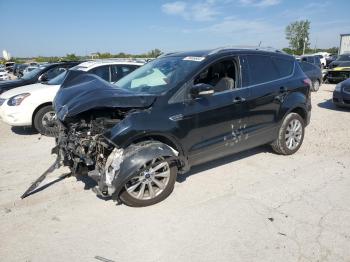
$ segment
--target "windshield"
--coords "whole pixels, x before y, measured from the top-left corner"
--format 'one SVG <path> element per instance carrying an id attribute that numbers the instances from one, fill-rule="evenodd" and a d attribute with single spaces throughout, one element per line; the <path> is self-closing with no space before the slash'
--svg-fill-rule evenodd
<path id="1" fill-rule="evenodd" d="M 350 61 L 350 55 L 340 55 L 339 57 L 338 55 L 337 61 Z"/>
<path id="2" fill-rule="evenodd" d="M 195 69 L 204 58 L 198 59 L 190 59 L 190 57 L 164 57 L 152 61 L 137 69 L 131 73 L 124 77 L 114 84 L 118 87 L 123 89 L 127 89 L 128 91 L 146 93 L 155 93 L 159 94 L 165 91 L 169 90 L 177 85 L 181 81 L 191 72 Z"/>
<path id="3" fill-rule="evenodd" d="M 60 74 L 46 83 L 48 85 L 61 85 L 63 82 L 65 78 L 67 71 L 64 71 L 64 72 Z"/>
<path id="4" fill-rule="evenodd" d="M 22 78 L 22 79 L 27 80 L 28 80 L 32 78 L 42 71 L 45 67 L 48 67 L 46 66 L 43 66 L 39 67 L 25 74 Z"/>

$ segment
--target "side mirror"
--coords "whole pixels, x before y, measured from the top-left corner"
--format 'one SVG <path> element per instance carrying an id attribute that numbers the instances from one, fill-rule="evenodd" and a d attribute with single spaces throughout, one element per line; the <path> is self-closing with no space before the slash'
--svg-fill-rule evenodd
<path id="1" fill-rule="evenodd" d="M 202 97 L 204 96 L 208 96 L 214 94 L 214 90 L 213 86 L 212 86 L 208 84 L 202 83 L 198 83 L 200 84 L 193 85 L 190 90 L 190 95 L 191 93 L 192 98 Z"/>
<path id="2" fill-rule="evenodd" d="M 47 74 L 43 73 L 45 74 L 40 75 L 38 79 L 40 82 L 47 82 L 48 81 L 48 77 Z"/>

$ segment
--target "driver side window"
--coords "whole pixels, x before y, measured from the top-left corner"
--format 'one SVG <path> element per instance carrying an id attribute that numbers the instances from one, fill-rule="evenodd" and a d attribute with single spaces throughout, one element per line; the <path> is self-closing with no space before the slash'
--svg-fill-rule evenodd
<path id="1" fill-rule="evenodd" d="M 207 84 L 213 86 L 214 93 L 225 92 L 223 91 L 231 90 L 237 87 L 237 73 L 235 61 L 232 58 L 227 60 L 223 60 L 215 63 L 211 65 L 199 73 L 195 79 L 193 83 L 194 85 L 202 83 Z"/>

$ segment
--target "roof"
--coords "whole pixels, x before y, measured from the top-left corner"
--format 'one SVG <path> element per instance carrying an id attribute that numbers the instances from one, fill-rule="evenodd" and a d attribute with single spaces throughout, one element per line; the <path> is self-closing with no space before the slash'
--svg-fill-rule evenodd
<path id="1" fill-rule="evenodd" d="M 265 52 L 283 54 L 288 55 L 288 54 L 278 49 L 270 47 L 249 46 L 228 46 L 226 47 L 222 47 L 214 49 L 204 50 L 191 51 L 183 52 L 178 52 L 170 53 L 162 55 L 163 56 L 183 56 L 188 57 L 186 56 L 201 57 L 206 57 L 212 55 L 221 53 L 238 52 L 248 51 L 261 52 Z"/>
<path id="2" fill-rule="evenodd" d="M 79 67 L 79 70 L 86 71 L 87 71 L 93 68 L 103 65 L 136 65 L 141 66 L 145 63 L 144 62 L 136 61 L 125 60 L 119 59 L 103 59 L 99 60 L 93 60 L 84 62 L 79 64 L 77 67 Z"/>

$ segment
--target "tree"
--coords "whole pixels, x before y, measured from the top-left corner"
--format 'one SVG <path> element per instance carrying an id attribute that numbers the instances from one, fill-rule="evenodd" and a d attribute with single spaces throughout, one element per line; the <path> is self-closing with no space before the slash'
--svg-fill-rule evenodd
<path id="1" fill-rule="evenodd" d="M 78 58 L 74 53 L 70 54 L 67 54 L 64 58 L 63 56 L 62 60 L 67 61 L 77 61 L 79 60 L 79 56 Z"/>
<path id="2" fill-rule="evenodd" d="M 289 42 L 289 46 L 295 53 L 296 54 L 302 54 L 304 46 L 304 41 L 305 43 L 305 48 L 308 49 L 310 45 L 309 39 L 310 21 L 306 20 L 299 20 L 301 21 L 297 21 L 293 22 L 287 26 L 285 30 L 286 34 L 286 38 Z"/>
<path id="3" fill-rule="evenodd" d="M 155 58 L 161 55 L 162 53 L 162 51 L 156 48 L 157 49 L 152 50 L 145 55 L 149 57 Z"/>

